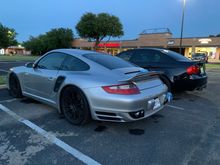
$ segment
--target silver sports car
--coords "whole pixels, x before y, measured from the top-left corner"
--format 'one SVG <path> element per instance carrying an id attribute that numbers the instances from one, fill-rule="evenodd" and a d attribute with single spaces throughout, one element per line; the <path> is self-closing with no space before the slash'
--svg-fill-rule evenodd
<path id="1" fill-rule="evenodd" d="M 32 98 L 50 105 L 58 109 L 59 114 L 64 116 L 72 124 L 78 125 L 86 123 L 89 119 L 109 121 L 124 122 L 133 121 L 145 118 L 157 112 L 163 108 L 167 100 L 167 88 L 157 76 L 157 72 L 150 72 L 125 61 L 119 58 L 97 52 L 71 49 L 59 49 L 57 50 L 50 51 L 33 63 L 29 63 L 24 66 L 12 68 L 8 76 L 8 87 L 12 96 L 19 98 L 24 96 Z"/>

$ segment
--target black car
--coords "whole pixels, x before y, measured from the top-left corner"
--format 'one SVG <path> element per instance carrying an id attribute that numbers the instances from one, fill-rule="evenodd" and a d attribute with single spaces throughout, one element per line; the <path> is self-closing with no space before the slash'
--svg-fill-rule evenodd
<path id="1" fill-rule="evenodd" d="M 207 75 L 205 69 L 205 64 L 202 62 L 198 62 L 190 60 L 182 55 L 172 51 L 163 49 L 151 48 L 146 48 L 144 49 L 135 49 L 122 52 L 117 55 L 119 57 L 123 59 L 131 62 L 139 66 L 149 70 L 155 71 L 159 71 L 161 72 L 160 77 L 162 81 L 166 84 L 169 90 L 169 91 L 176 90 L 187 90 L 191 91 L 197 89 L 197 90 L 201 90 L 206 87 L 207 83 Z"/>
<path id="2" fill-rule="evenodd" d="M 193 54 L 191 59 L 194 61 L 200 61 L 208 63 L 208 57 L 206 53 L 197 53 Z"/>

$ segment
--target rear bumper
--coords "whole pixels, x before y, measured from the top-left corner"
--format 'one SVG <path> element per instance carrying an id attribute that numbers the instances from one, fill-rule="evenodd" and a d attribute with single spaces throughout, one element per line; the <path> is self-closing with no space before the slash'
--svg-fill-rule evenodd
<path id="1" fill-rule="evenodd" d="M 207 84 L 208 77 L 206 75 L 204 76 L 190 76 L 186 79 L 179 80 L 175 82 L 175 87 L 178 89 L 182 89 L 191 91 L 196 90 L 203 90 L 201 89 L 206 88 Z"/>
<path id="2" fill-rule="evenodd" d="M 166 99 L 167 87 L 163 84 L 162 84 L 158 86 L 150 89 L 147 89 L 136 95 L 118 95 L 110 94 L 106 93 L 103 89 L 97 88 L 87 89 L 84 91 L 87 96 L 89 103 L 91 111 L 91 115 L 94 120 L 110 121 L 119 122 L 129 122 L 143 119 L 163 109 Z M 151 101 L 155 99 L 156 98 L 158 98 L 160 102 L 161 106 L 157 108 L 153 109 L 153 107 L 155 103 L 151 104 Z M 145 112 L 140 116 L 136 118 L 132 115 L 137 112 Z"/>

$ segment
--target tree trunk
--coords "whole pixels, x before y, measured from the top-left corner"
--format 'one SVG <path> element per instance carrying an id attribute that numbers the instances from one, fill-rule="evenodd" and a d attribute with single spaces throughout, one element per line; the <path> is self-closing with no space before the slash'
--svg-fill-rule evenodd
<path id="1" fill-rule="evenodd" d="M 98 46 L 100 42 L 101 41 L 97 40 L 95 42 L 94 48 L 95 52 L 98 48 Z"/>

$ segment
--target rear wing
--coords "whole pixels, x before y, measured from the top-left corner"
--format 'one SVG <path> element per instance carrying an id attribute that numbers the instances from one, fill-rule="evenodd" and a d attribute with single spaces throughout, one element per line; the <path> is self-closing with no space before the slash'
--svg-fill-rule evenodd
<path id="1" fill-rule="evenodd" d="M 143 73 L 139 73 L 132 77 L 131 78 L 119 80 L 119 82 L 127 82 L 131 81 L 132 82 L 142 81 L 158 77 L 164 72 L 152 71 L 148 71 L 150 72 Z"/>

